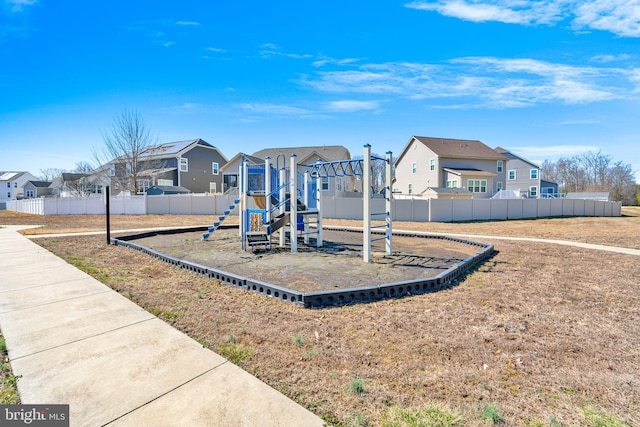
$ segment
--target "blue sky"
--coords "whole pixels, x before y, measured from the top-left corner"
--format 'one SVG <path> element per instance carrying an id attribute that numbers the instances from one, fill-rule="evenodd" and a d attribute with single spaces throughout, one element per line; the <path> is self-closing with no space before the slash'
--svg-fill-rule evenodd
<path id="1" fill-rule="evenodd" d="M 481 140 L 490 147 L 504 147 L 532 161 L 541 162 L 598 150 L 640 171 L 640 0 L 552 0 L 284 1 L 217 1 L 93 2 L 62 0 L 0 0 L 0 170 L 27 170 L 36 175 L 45 168 L 73 169 L 79 161 L 93 161 L 92 148 L 103 149 L 103 133 L 124 108 L 139 111 L 159 143 L 200 137 L 218 147 L 229 159 L 240 151 L 249 153 L 276 146 L 345 145 L 353 155 L 361 155 L 363 144 L 371 144 L 374 152 L 399 154 L 412 135 Z"/>

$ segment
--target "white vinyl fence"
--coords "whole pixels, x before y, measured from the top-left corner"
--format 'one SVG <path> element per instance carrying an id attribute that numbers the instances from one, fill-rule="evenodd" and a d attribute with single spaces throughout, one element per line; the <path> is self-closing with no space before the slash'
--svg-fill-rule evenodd
<path id="1" fill-rule="evenodd" d="M 401 221 L 436 222 L 519 219 L 572 216 L 593 216 L 610 217 L 621 216 L 622 203 L 591 200 L 573 199 L 411 199 L 393 200 L 393 219 Z M 110 210 L 112 214 L 171 214 L 222 215 L 233 203 L 235 196 L 196 194 L 180 195 L 136 196 L 115 196 L 110 198 Z M 21 212 L 44 215 L 95 214 L 105 214 L 105 199 L 98 197 L 87 198 L 43 198 L 11 201 L 7 201 L 7 209 Z M 362 219 L 362 197 L 327 197 L 322 200 L 323 214 L 324 218 L 351 219 Z M 380 213 L 384 211 L 384 199 L 374 198 L 372 202 L 371 212 Z M 230 211 L 232 215 L 238 215 L 238 207 Z M 250 208 L 254 209 L 255 205 L 250 197 Z M 383 220 L 383 215 L 372 218 Z"/>

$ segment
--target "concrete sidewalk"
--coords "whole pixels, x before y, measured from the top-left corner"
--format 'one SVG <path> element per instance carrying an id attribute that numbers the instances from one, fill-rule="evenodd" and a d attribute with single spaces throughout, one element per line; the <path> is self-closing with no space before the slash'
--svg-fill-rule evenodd
<path id="1" fill-rule="evenodd" d="M 17 233 L 18 226 L 1 226 L 0 231 L 0 327 L 5 337 L 14 374 L 20 376 L 18 386 L 22 402 L 30 404 L 69 404 L 71 426 L 323 426 L 321 419 L 249 374 L 139 307 L 116 292 Z"/>

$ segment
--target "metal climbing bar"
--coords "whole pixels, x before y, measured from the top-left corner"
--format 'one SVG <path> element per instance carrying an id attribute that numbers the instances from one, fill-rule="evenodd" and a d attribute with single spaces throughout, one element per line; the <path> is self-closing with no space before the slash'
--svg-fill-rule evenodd
<path id="1" fill-rule="evenodd" d="M 341 160 L 339 161 L 335 161 L 310 164 L 301 164 L 300 166 L 308 167 L 311 171 L 316 173 L 320 177 L 338 177 L 351 176 L 360 177 L 364 175 L 363 168 L 363 160 Z"/>

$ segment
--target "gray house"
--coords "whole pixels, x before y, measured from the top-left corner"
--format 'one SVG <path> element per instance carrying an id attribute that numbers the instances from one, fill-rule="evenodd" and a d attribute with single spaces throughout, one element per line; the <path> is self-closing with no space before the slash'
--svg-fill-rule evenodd
<path id="1" fill-rule="evenodd" d="M 165 143 L 151 147 L 139 156 L 136 177 L 136 187 L 140 193 L 144 192 L 152 186 L 169 187 L 175 186 L 184 188 L 195 193 L 214 193 L 222 191 L 222 176 L 219 169 L 227 163 L 226 157 L 215 147 L 202 139 L 197 139 Z M 124 190 L 126 180 L 131 174 L 132 165 L 113 159 L 102 172 L 112 178 L 112 187 L 116 192 Z"/>
<path id="2" fill-rule="evenodd" d="M 43 181 L 28 181 L 23 187 L 24 198 L 36 198 L 49 195 L 51 194 L 51 190 L 50 186 L 53 182 Z"/>
<path id="3" fill-rule="evenodd" d="M 26 183 L 30 181 L 37 181 L 37 178 L 28 172 L 20 171 L 0 171 L 0 209 L 6 209 L 6 202 L 9 200 L 14 200 L 24 198 L 24 190 L 23 188 Z"/>
<path id="4" fill-rule="evenodd" d="M 463 188 L 472 193 L 474 198 L 489 198 L 504 187 L 505 177 L 505 168 L 508 158 L 477 140 L 466 140 L 413 136 L 406 145 L 395 161 L 395 179 L 393 187 L 394 193 L 408 195 L 421 195 L 429 197 L 438 192 L 426 192 L 427 189 L 442 188 Z"/>
<path id="5" fill-rule="evenodd" d="M 506 185 L 504 189 L 520 197 L 536 198 L 543 197 L 547 197 L 558 194 L 558 184 L 547 180 L 542 179 L 540 166 L 509 151 L 498 146 L 495 150 L 504 156 L 508 158 L 506 168 L 507 172 L 506 181 Z"/>

